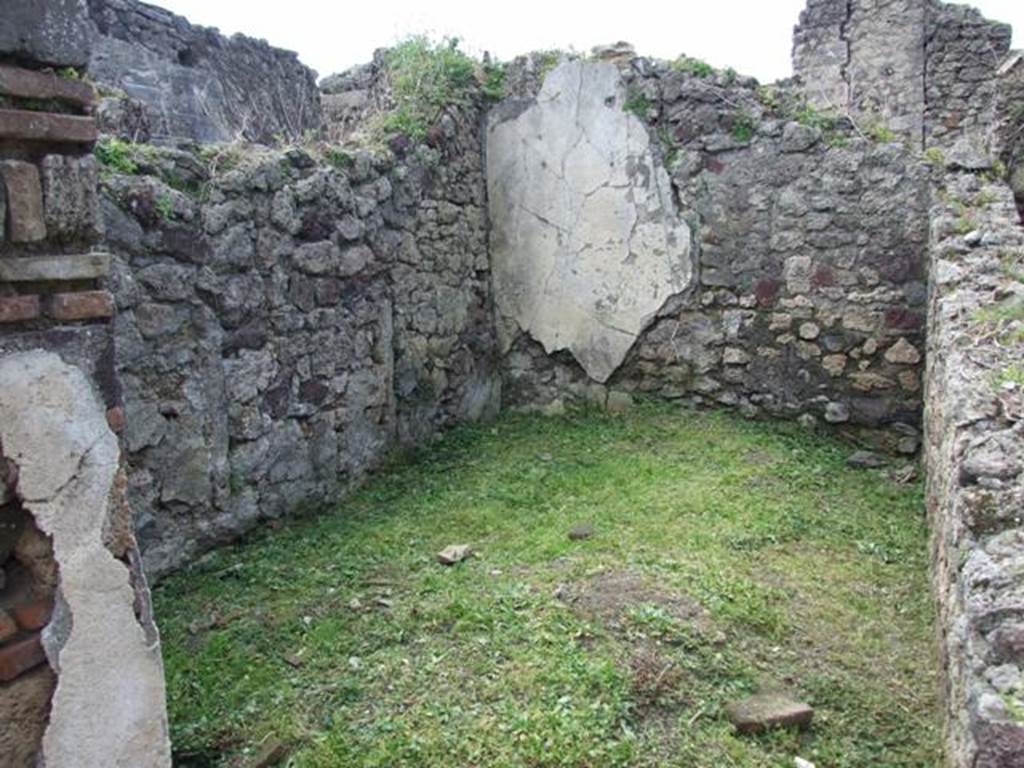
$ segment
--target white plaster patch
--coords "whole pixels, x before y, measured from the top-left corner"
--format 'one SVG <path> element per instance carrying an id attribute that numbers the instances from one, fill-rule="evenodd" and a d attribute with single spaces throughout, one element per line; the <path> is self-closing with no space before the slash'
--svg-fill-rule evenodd
<path id="1" fill-rule="evenodd" d="M 655 157 L 645 125 L 622 108 L 626 97 L 617 67 L 609 62 L 564 62 L 548 75 L 534 105 L 510 119 L 495 111 L 488 130 L 488 181 L 492 235 L 492 267 L 501 344 L 506 352 L 520 329 L 535 337 L 549 353 L 569 349 L 591 378 L 604 383 L 615 372 L 636 340 L 668 299 L 689 287 L 693 273 L 690 229 L 676 211 L 668 175 Z"/>
<path id="2" fill-rule="evenodd" d="M 60 591 L 71 618 L 70 633 L 56 660 L 59 675 L 43 746 L 43 763 L 50 768 L 77 766 L 115 766 L 157 768 L 170 765 L 163 671 L 158 640 L 151 642 L 134 614 L 134 593 L 127 568 L 103 544 L 103 530 L 110 513 L 110 497 L 119 462 L 119 445 L 107 424 L 104 411 L 85 375 L 50 352 L 29 352 L 0 359 L 0 434 L 5 456 L 19 466 L 19 492 L 40 529 L 51 537 L 60 575 Z"/>

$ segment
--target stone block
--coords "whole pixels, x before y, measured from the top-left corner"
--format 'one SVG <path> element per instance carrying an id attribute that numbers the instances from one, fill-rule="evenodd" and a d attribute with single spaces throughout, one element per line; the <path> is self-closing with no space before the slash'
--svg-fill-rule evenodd
<path id="1" fill-rule="evenodd" d="M 19 59 L 29 59 L 44 64 L 61 67 L 84 67 L 88 62 L 91 49 L 91 27 L 85 0 L 3 0 L 3 22 L 0 26 L 0 54 Z"/>
<path id="2" fill-rule="evenodd" d="M 0 139 L 61 143 L 90 144 L 97 140 L 96 124 L 94 118 L 59 114 L 18 110 L 0 109 Z"/>
<path id="3" fill-rule="evenodd" d="M 44 99 L 53 99 L 66 102 L 83 108 L 88 107 L 94 99 L 94 91 L 92 86 L 84 81 L 64 78 L 52 73 L 39 72 L 10 66 L 0 66 L 0 94 L 21 98 Z"/>
<path id="4" fill-rule="evenodd" d="M 885 352 L 885 358 L 890 364 L 907 365 L 915 365 L 921 362 L 922 357 L 919 351 L 905 339 L 901 338 L 891 347 Z"/>
<path id="5" fill-rule="evenodd" d="M 739 733 L 758 733 L 772 728 L 783 727 L 808 728 L 812 722 L 814 711 L 810 706 L 780 694 L 760 694 L 727 706 L 726 711 L 727 715 Z"/>
<path id="6" fill-rule="evenodd" d="M 105 319 L 113 316 L 115 309 L 113 297 L 108 291 L 88 291 L 84 292 L 56 294 L 50 299 L 49 314 L 53 319 L 60 321 L 76 321 L 96 319 Z"/>
<path id="7" fill-rule="evenodd" d="M 39 633 L 37 633 L 23 639 L 11 643 L 0 648 L 0 682 L 9 682 L 45 662 L 46 658 Z"/>
<path id="8" fill-rule="evenodd" d="M 61 240 L 85 239 L 92 242 L 101 236 L 100 225 L 99 197 L 97 192 L 98 178 L 98 163 L 92 156 L 76 157 L 60 155 L 47 155 L 41 164 L 45 206 L 45 221 L 49 237 Z"/>
<path id="9" fill-rule="evenodd" d="M 451 566 L 459 563 L 467 559 L 472 553 L 470 545 L 452 545 L 447 547 L 437 554 L 437 558 L 439 563 L 446 566 Z"/>
<path id="10" fill-rule="evenodd" d="M 24 295 L 17 296 L 0 297 L 0 324 L 22 322 L 40 317 L 40 299 L 38 295 Z"/>
<path id="11" fill-rule="evenodd" d="M 111 256 L 105 253 L 81 254 L 0 259 L 0 282 L 34 282 L 90 280 L 106 277 L 110 272 Z"/>
<path id="12" fill-rule="evenodd" d="M 10 240 L 21 243 L 39 241 L 45 239 L 47 234 L 44 215 L 42 191 L 39 172 L 35 165 L 15 160 L 0 161 L 0 172 L 6 191 L 7 202 L 8 234 Z"/>

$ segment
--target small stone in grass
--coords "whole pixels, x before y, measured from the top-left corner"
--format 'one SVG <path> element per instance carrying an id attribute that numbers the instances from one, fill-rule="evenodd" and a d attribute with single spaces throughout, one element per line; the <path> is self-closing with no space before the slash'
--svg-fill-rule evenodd
<path id="1" fill-rule="evenodd" d="M 284 656 L 284 660 L 290 666 L 294 668 L 299 668 L 303 666 L 304 662 L 302 658 L 297 654 L 289 654 Z"/>
<path id="2" fill-rule="evenodd" d="M 726 707 L 726 715 L 740 734 L 755 733 L 778 727 L 790 727 L 807 728 L 813 719 L 814 711 L 810 706 L 778 693 L 770 693 L 756 695 L 742 701 L 732 703 Z"/>
<path id="3" fill-rule="evenodd" d="M 568 534 L 569 539 L 573 541 L 579 541 L 591 538 L 596 533 L 595 526 L 591 523 L 582 523 L 571 528 Z"/>
<path id="4" fill-rule="evenodd" d="M 260 750 L 254 758 L 249 768 L 271 768 L 281 763 L 288 754 L 288 750 L 285 744 L 276 738 L 271 738 Z"/>
<path id="5" fill-rule="evenodd" d="M 799 757 L 794 757 L 794 764 L 795 768 L 816 768 L 815 764 L 811 762 Z"/>
<path id="6" fill-rule="evenodd" d="M 884 467 L 888 464 L 887 460 L 883 457 L 875 453 L 868 451 L 857 451 L 846 460 L 849 467 L 860 469 L 872 469 Z"/>
<path id="7" fill-rule="evenodd" d="M 437 556 L 439 563 L 446 566 L 451 566 L 463 561 L 469 557 L 471 550 L 470 545 L 451 545 L 442 550 Z"/>

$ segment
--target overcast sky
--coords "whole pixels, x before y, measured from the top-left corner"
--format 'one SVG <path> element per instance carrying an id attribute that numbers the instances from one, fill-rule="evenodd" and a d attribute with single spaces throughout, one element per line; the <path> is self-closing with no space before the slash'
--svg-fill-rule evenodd
<path id="1" fill-rule="evenodd" d="M 470 53 L 490 52 L 502 60 L 536 49 L 571 48 L 584 52 L 596 44 L 627 40 L 642 54 L 671 60 L 682 53 L 705 60 L 719 68 L 730 67 L 766 82 L 790 76 L 791 33 L 806 0 L 676 0 L 670 3 L 639 0 L 612 3 L 557 0 L 515 0 L 511 3 L 458 0 L 366 0 L 358 2 L 303 0 L 268 2 L 249 0 L 154 0 L 158 4 L 187 17 L 191 22 L 219 28 L 224 34 L 243 33 L 298 52 L 302 61 L 324 77 L 370 59 L 374 51 L 412 33 L 428 32 L 436 36 L 459 36 Z M 977 0 L 974 4 L 990 18 L 1010 23 L 1015 27 L 1014 47 L 1024 47 L 1024 0 Z"/>

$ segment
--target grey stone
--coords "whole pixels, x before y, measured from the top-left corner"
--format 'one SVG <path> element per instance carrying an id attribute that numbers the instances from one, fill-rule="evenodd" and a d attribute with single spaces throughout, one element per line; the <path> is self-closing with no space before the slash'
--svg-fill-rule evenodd
<path id="1" fill-rule="evenodd" d="M 144 105 L 146 130 L 154 137 L 186 138 L 204 142 L 232 142 L 238 137 L 267 144 L 281 138 L 296 139 L 320 126 L 321 110 L 314 72 L 303 65 L 294 53 L 273 48 L 265 42 L 239 35 L 226 38 L 214 30 L 192 25 L 182 17 L 130 0 L 89 0 L 89 12 L 94 22 L 89 71 L 96 82 L 123 91 L 133 103 Z"/>
<path id="2" fill-rule="evenodd" d="M 1019 444 L 998 435 L 970 448 L 963 462 L 963 472 L 966 477 L 973 479 L 989 477 L 1004 480 L 1014 479 L 1022 472 Z"/>
<path id="3" fill-rule="evenodd" d="M 738 732 L 742 734 L 758 733 L 775 728 L 792 727 L 803 729 L 809 728 L 814 716 L 813 707 L 782 694 L 770 693 L 756 695 L 741 701 L 729 704 L 725 709 L 727 716 Z"/>
<path id="4" fill-rule="evenodd" d="M 340 249 L 330 241 L 324 241 L 301 246 L 294 252 L 294 259 L 297 267 L 308 274 L 317 275 L 333 274 L 337 272 L 341 258 Z"/>
<path id="5" fill-rule="evenodd" d="M 831 424 L 840 424 L 847 423 L 850 419 L 851 414 L 849 408 L 846 404 L 838 402 L 831 402 L 827 404 L 825 411 L 825 420 Z"/>
<path id="6" fill-rule="evenodd" d="M 581 523 L 571 528 L 568 533 L 568 538 L 573 541 L 580 541 L 588 539 L 594 536 L 596 532 L 595 526 L 591 523 Z"/>
<path id="7" fill-rule="evenodd" d="M 992 169 L 993 161 L 990 155 L 977 139 L 967 136 L 963 136 L 956 140 L 954 144 L 946 152 L 946 167 L 951 170 L 984 171 Z"/>
<path id="8" fill-rule="evenodd" d="M 13 282 L 31 282 L 93 280 L 105 277 L 110 273 L 111 255 L 103 252 L 72 255 L 40 256 L 0 259 L 0 281 Z"/>
<path id="9" fill-rule="evenodd" d="M 279 739 L 272 737 L 265 742 L 247 766 L 247 768 L 272 768 L 280 764 L 289 755 L 289 750 L 286 744 Z M 297 665 L 289 661 L 293 666 L 301 666 L 301 659 Z M 293 656 L 288 659 L 297 658 Z"/>
<path id="10" fill-rule="evenodd" d="M 60 155 L 46 155 L 41 165 L 45 207 L 46 228 L 50 237 L 60 240 L 97 240 L 102 234 L 97 190 L 98 176 L 97 161 L 91 156 L 77 158 Z"/>
<path id="11" fill-rule="evenodd" d="M 366 245 L 358 245 L 346 249 L 341 253 L 339 263 L 339 274 L 343 277 L 348 277 L 353 276 L 361 272 L 373 259 L 373 252 Z"/>
<path id="12" fill-rule="evenodd" d="M 800 339 L 811 341 L 817 339 L 820 335 L 821 331 L 819 326 L 817 324 L 808 322 L 800 325 L 799 332 Z"/>
<path id="13" fill-rule="evenodd" d="M 91 33 L 88 15 L 88 8 L 85 0 L 4 0 L 4 23 L 0 27 L 0 54 L 15 59 L 25 59 L 57 67 L 83 67 L 89 59 L 91 44 Z"/>
<path id="14" fill-rule="evenodd" d="M 901 338 L 892 346 L 887 350 L 884 356 L 888 363 L 904 365 L 915 365 L 921 362 L 922 357 L 919 351 L 905 339 Z"/>
<path id="15" fill-rule="evenodd" d="M 467 559 L 472 552 L 470 545 L 450 545 L 437 554 L 438 561 L 441 565 L 450 566 L 457 564 Z"/>
<path id="16" fill-rule="evenodd" d="M 365 231 L 365 227 L 361 221 L 350 214 L 345 214 L 338 223 L 336 228 L 341 237 L 347 241 L 355 241 L 360 239 L 363 235 Z"/>
<path id="17" fill-rule="evenodd" d="M 887 466 L 888 462 L 886 459 L 878 454 L 868 451 L 857 451 L 849 456 L 847 460 L 848 466 L 859 469 L 875 469 Z"/>
<path id="18" fill-rule="evenodd" d="M 897 451 L 901 454 L 911 456 L 916 454 L 920 447 L 920 440 L 916 437 L 902 437 L 897 444 Z"/>
<path id="19" fill-rule="evenodd" d="M 728 365 L 745 365 L 749 363 L 751 358 L 748 352 L 738 348 L 725 348 L 723 355 L 723 364 Z"/>
<path id="20" fill-rule="evenodd" d="M 784 127 L 782 141 L 782 151 L 789 153 L 798 153 L 807 151 L 818 143 L 821 139 L 821 132 L 817 129 L 794 122 L 789 122 Z"/>
<path id="21" fill-rule="evenodd" d="M 605 402 L 605 406 L 608 411 L 612 413 L 623 413 L 632 409 L 635 404 L 634 399 L 629 393 L 618 391 L 609 391 Z"/>

